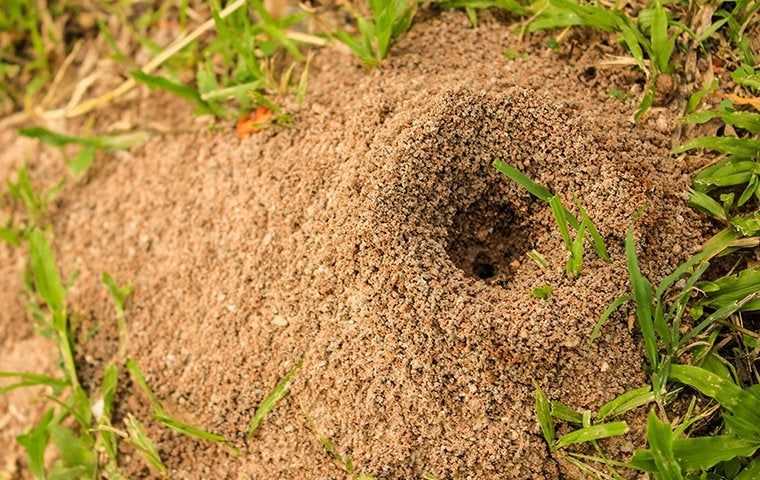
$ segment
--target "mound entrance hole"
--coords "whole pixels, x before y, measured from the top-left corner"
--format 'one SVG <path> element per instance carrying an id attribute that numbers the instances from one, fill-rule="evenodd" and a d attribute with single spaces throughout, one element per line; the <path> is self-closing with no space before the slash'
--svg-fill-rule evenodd
<path id="1" fill-rule="evenodd" d="M 517 266 L 528 257 L 524 255 L 533 247 L 530 231 L 525 227 L 522 220 L 515 212 L 508 201 L 496 199 L 497 194 L 485 196 L 456 214 L 449 232 L 449 242 L 446 249 L 451 261 L 468 276 L 487 283 L 504 287 L 508 285 Z"/>

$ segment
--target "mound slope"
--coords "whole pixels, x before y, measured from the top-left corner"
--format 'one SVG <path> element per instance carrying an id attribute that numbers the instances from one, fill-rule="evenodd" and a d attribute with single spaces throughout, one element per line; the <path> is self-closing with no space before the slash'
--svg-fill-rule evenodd
<path id="1" fill-rule="evenodd" d="M 176 412 L 250 447 L 242 457 L 153 428 L 164 458 L 177 478 L 342 478 L 316 438 L 324 434 L 360 468 L 381 478 L 419 478 L 425 471 L 441 478 L 558 478 L 560 469 L 550 458 L 533 417 L 533 381 L 557 399 L 578 408 L 593 408 L 644 381 L 640 348 L 624 314 L 614 317 L 596 344 L 586 341 L 595 321 L 608 302 L 628 288 L 622 241 L 632 214 L 646 204 L 647 212 L 638 229 L 644 270 L 657 279 L 701 242 L 703 225 L 679 197 L 687 183 L 680 166 L 667 157 L 668 138 L 630 126 L 628 109 L 601 97 L 613 78 L 594 83 L 583 82 L 585 55 L 561 62 L 536 47 L 528 60 L 506 61 L 499 52 L 516 41 L 494 20 L 470 30 L 463 15 L 449 13 L 415 26 L 384 69 L 365 73 L 350 59 L 327 52 L 317 57 L 309 99 L 292 129 L 270 130 L 240 143 L 228 132 L 171 135 L 150 142 L 135 158 L 104 163 L 86 184 L 67 191 L 55 214 L 56 245 L 66 273 L 80 272 L 72 294 L 75 309 L 83 314 L 83 330 L 97 323 L 100 327 L 79 352 L 86 376 L 94 383 L 116 340 L 107 298 L 97 280 L 103 270 L 136 286 L 129 312 L 131 349 L 158 395 Z M 513 164 L 570 202 L 577 195 L 607 240 L 613 262 L 605 263 L 588 251 L 583 274 L 574 281 L 563 274 L 565 251 L 548 208 L 490 168 L 497 157 Z M 288 396 L 250 442 L 245 439 L 246 425 L 256 406 L 277 381 L 301 358 L 304 364 Z M 9 325 L 24 323 L 23 310 L 15 303 L 1 319 Z M 545 273 L 525 255 L 532 248 L 546 256 L 552 268 Z M 534 299 L 531 290 L 546 283 L 555 288 L 549 301 Z M 126 393 L 121 410 L 144 408 L 138 394 Z M 138 459 L 126 459 L 133 475 L 147 475 Z"/>

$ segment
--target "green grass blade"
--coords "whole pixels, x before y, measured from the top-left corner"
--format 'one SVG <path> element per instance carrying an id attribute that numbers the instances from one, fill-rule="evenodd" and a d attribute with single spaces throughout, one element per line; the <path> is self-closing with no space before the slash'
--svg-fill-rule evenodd
<path id="1" fill-rule="evenodd" d="M 131 414 L 128 415 L 125 421 L 127 429 L 129 441 L 148 465 L 163 477 L 167 476 L 168 471 L 163 463 L 155 445 L 148 435 L 141 423 Z"/>
<path id="2" fill-rule="evenodd" d="M 55 378 L 44 374 L 29 372 L 0 371 L 0 378 L 17 378 L 21 381 L 0 387 L 0 394 L 4 394 L 18 388 L 46 385 L 52 387 L 54 391 L 58 391 L 63 388 L 69 385 L 68 380 Z"/>
<path id="3" fill-rule="evenodd" d="M 39 229 L 33 229 L 29 236 L 29 256 L 30 268 L 34 279 L 34 283 L 36 291 L 52 312 L 59 312 L 64 315 L 66 309 L 65 302 L 66 293 L 62 283 L 53 252 L 44 235 Z"/>
<path id="4" fill-rule="evenodd" d="M 586 224 L 582 223 L 579 230 L 578 230 L 575 238 L 572 243 L 570 251 L 571 253 L 569 261 L 568 259 L 567 272 L 573 277 L 577 277 L 581 272 L 583 264 L 585 239 L 586 235 Z"/>
<path id="5" fill-rule="evenodd" d="M 199 92 L 190 86 L 174 82 L 166 78 L 159 76 L 151 75 L 141 71 L 135 71 L 131 73 L 135 80 L 146 85 L 153 90 L 163 90 L 189 101 L 196 105 L 198 111 L 204 114 L 210 114 L 214 115 L 221 114 L 210 104 L 203 100 Z"/>
<path id="6" fill-rule="evenodd" d="M 683 121 L 688 124 L 702 124 L 716 118 L 720 119 L 726 124 L 738 127 L 748 131 L 756 135 L 760 130 L 760 114 L 750 112 L 736 111 L 731 111 L 721 108 L 693 113 L 684 117 Z"/>
<path id="7" fill-rule="evenodd" d="M 659 0 L 654 2 L 651 30 L 651 43 L 653 59 L 659 71 L 663 73 L 667 73 L 671 72 L 670 59 L 674 47 L 674 39 L 668 36 L 668 19 L 666 11 Z"/>
<path id="8" fill-rule="evenodd" d="M 517 183 L 534 196 L 548 203 L 554 195 L 545 187 L 536 183 L 524 174 L 512 166 L 500 160 L 495 160 L 492 165 L 495 168 L 509 179 Z"/>
<path id="9" fill-rule="evenodd" d="M 592 342 L 601 336 L 601 330 L 607 322 L 610 316 L 615 312 L 623 305 L 631 300 L 632 298 L 631 294 L 625 294 L 614 299 L 603 312 L 595 324 L 589 338 L 589 342 Z"/>
<path id="10" fill-rule="evenodd" d="M 266 417 L 274 408 L 281 399 L 287 395 L 291 384 L 302 365 L 302 361 L 299 361 L 278 383 L 272 391 L 262 400 L 249 424 L 248 431 L 249 438 L 254 434 Z"/>
<path id="11" fill-rule="evenodd" d="M 157 412 L 154 417 L 156 421 L 179 433 L 189 437 L 201 440 L 218 443 L 219 442 L 228 442 L 224 436 L 206 431 L 202 428 L 186 423 L 168 415 L 164 412 Z"/>
<path id="12" fill-rule="evenodd" d="M 745 468 L 742 471 L 734 480 L 755 480 L 760 478 L 760 458 L 754 460 Z"/>
<path id="13" fill-rule="evenodd" d="M 734 411 L 738 404 L 742 395 L 742 388 L 720 376 L 699 367 L 687 365 L 672 365 L 671 370 L 670 377 L 675 381 L 685 384 L 697 390 L 704 395 L 714 399 L 722 406 L 730 411 Z M 758 415 L 760 415 L 760 402 L 758 405 Z M 760 427 L 760 420 L 757 425 Z"/>
<path id="14" fill-rule="evenodd" d="M 629 431 L 626 422 L 620 421 L 588 426 L 568 433 L 559 438 L 557 442 L 556 448 L 561 449 L 570 445 L 588 442 L 611 437 L 623 435 Z"/>
<path id="15" fill-rule="evenodd" d="M 689 204 L 692 206 L 702 210 L 714 217 L 724 222 L 728 221 L 728 215 L 724 208 L 721 204 L 705 193 L 694 190 L 689 191 Z"/>
<path id="16" fill-rule="evenodd" d="M 523 173 L 511 165 L 500 160 L 495 160 L 493 163 L 493 167 L 505 176 L 522 187 L 535 197 L 540 199 L 548 203 L 554 195 L 546 187 L 538 184 L 529 178 Z"/>
<path id="17" fill-rule="evenodd" d="M 113 405 L 116 394 L 118 381 L 118 368 L 115 364 L 111 363 L 106 366 L 104 372 L 101 386 L 100 403 L 102 409 L 98 423 L 99 426 L 111 426 L 111 422 L 113 413 Z M 117 462 L 118 454 L 117 436 L 112 431 L 105 429 L 98 429 L 99 440 L 109 459 L 113 463 Z"/>
<path id="18" fill-rule="evenodd" d="M 548 262 L 544 256 L 541 253 L 534 249 L 531 249 L 526 255 L 544 271 L 549 273 L 550 267 Z"/>
<path id="19" fill-rule="evenodd" d="M 534 297 L 540 299 L 545 300 L 549 298 L 553 292 L 553 288 L 549 285 L 543 285 L 533 289 L 532 293 Z"/>
<path id="20" fill-rule="evenodd" d="M 569 233 L 567 217 L 565 214 L 565 208 L 559 198 L 555 195 L 550 198 L 548 202 L 550 206 L 559 231 L 562 237 L 564 244 L 568 251 L 572 253 L 573 247 L 573 242 Z"/>
<path id="21" fill-rule="evenodd" d="M 162 404 L 158 398 L 149 387 L 143 373 L 134 359 L 129 358 L 126 362 L 126 367 L 133 381 L 147 397 L 152 410 L 156 413 L 163 413 L 164 409 Z"/>
<path id="22" fill-rule="evenodd" d="M 68 319 L 66 308 L 66 293 L 61 280 L 54 254 L 44 235 L 40 230 L 35 228 L 29 233 L 29 265 L 36 291 L 49 308 L 53 319 L 52 324 L 57 336 L 57 341 L 65 370 L 70 382 L 75 389 L 79 387 L 71 340 L 69 336 Z"/>
<path id="23" fill-rule="evenodd" d="M 653 296 L 652 287 L 648 280 L 641 274 L 638 261 L 633 233 L 633 226 L 628 227 L 625 243 L 625 248 L 628 268 L 633 297 L 636 303 L 636 317 L 644 340 L 646 356 L 652 370 L 657 370 L 658 362 L 657 342 L 654 327 L 654 319 L 652 310 L 653 302 Z"/>
<path id="24" fill-rule="evenodd" d="M 724 435 L 707 437 L 674 438 L 672 444 L 673 456 L 684 471 L 706 471 L 719 464 L 740 457 L 750 457 L 755 453 L 760 445 L 757 441 L 739 439 L 735 437 Z M 658 472 L 651 449 L 636 452 L 631 462 L 634 467 L 649 472 Z M 735 480 L 743 478 L 739 476 Z"/>
<path id="25" fill-rule="evenodd" d="M 740 300 L 732 301 L 726 304 L 711 314 L 696 326 L 690 330 L 684 335 L 679 343 L 679 346 L 686 345 L 688 341 L 695 337 L 712 325 L 731 316 L 735 313 L 743 309 L 745 305 L 750 304 L 760 297 L 760 292 L 754 292 Z"/>
<path id="26" fill-rule="evenodd" d="M 731 246 L 740 236 L 732 229 L 728 228 L 717 233 L 706 242 L 700 252 L 694 255 L 677 267 L 675 271 L 662 280 L 655 293 L 655 298 L 661 298 L 665 291 L 684 275 L 691 272 L 695 266 L 707 261 L 723 252 Z"/>
<path id="27" fill-rule="evenodd" d="M 733 154 L 742 157 L 752 158 L 760 152 L 760 140 L 744 138 L 726 137 L 714 137 L 707 136 L 696 138 L 680 146 L 673 151 L 677 154 L 696 149 L 701 149 L 712 150 L 728 154 Z"/>
<path id="28" fill-rule="evenodd" d="M 551 406 L 549 400 L 537 384 L 535 390 L 535 410 L 537 419 L 543 435 L 551 451 L 555 449 L 555 432 L 551 414 Z"/>
<path id="29" fill-rule="evenodd" d="M 551 416 L 564 421 L 573 423 L 581 425 L 583 422 L 583 415 L 570 407 L 560 402 L 556 401 L 551 401 Z"/>
<path id="30" fill-rule="evenodd" d="M 754 212 L 756 213 L 734 218 L 730 222 L 732 227 L 744 237 L 752 237 L 760 235 L 760 212 Z M 759 188 L 756 192 L 760 192 Z"/>
<path id="31" fill-rule="evenodd" d="M 549 203 L 555 195 L 545 187 L 535 182 L 517 169 L 501 160 L 497 159 L 492 164 L 493 167 L 508 178 L 521 186 L 534 196 L 539 199 Z M 576 231 L 580 226 L 580 222 L 576 219 L 574 215 L 562 206 L 564 214 L 565 221 L 571 225 Z"/>
<path id="32" fill-rule="evenodd" d="M 120 286 L 109 273 L 103 272 L 101 276 L 101 281 L 106 288 L 116 308 L 118 313 L 123 315 L 125 310 L 126 302 L 133 292 L 133 288 L 129 285 Z"/>
<path id="33" fill-rule="evenodd" d="M 576 201 L 576 205 L 579 211 L 582 224 L 586 226 L 586 228 L 592 239 L 598 256 L 609 263 L 611 261 L 603 238 L 599 232 L 585 209 L 580 203 Z"/>
<path id="34" fill-rule="evenodd" d="M 92 146 L 84 146 L 75 157 L 68 162 L 68 168 L 75 176 L 84 174 L 91 166 L 95 159 L 97 149 Z"/>
<path id="35" fill-rule="evenodd" d="M 745 65 L 736 69 L 731 75 L 732 79 L 739 85 L 751 88 L 760 91 L 760 72 L 755 72 L 751 66 Z"/>
<path id="36" fill-rule="evenodd" d="M 599 409 L 596 416 L 597 420 L 605 420 L 606 418 L 621 415 L 629 411 L 654 401 L 654 394 L 652 391 L 651 386 L 647 385 L 624 393 L 603 405 Z"/>
<path id="37" fill-rule="evenodd" d="M 147 132 L 139 131 L 121 134 L 92 136 L 93 137 L 74 136 L 56 132 L 40 127 L 32 127 L 18 130 L 20 135 L 37 139 L 49 145 L 56 147 L 62 147 L 71 144 L 75 144 L 96 149 L 117 150 L 124 150 L 138 146 L 144 143 L 150 137 Z"/>
<path id="38" fill-rule="evenodd" d="M 658 418 L 654 411 L 651 411 L 648 416 L 647 429 L 647 438 L 652 456 L 655 464 L 659 479 L 666 480 L 680 480 L 683 478 L 680 466 L 675 457 L 673 449 L 673 433 L 670 424 L 662 421 Z"/>
<path id="39" fill-rule="evenodd" d="M 29 471 L 31 472 L 35 479 L 42 480 L 46 479 L 45 466 L 45 452 L 47 448 L 50 436 L 50 427 L 53 421 L 54 413 L 52 409 L 46 412 L 37 424 L 24 434 L 20 435 L 16 438 L 17 442 L 23 447 L 27 455 Z"/>

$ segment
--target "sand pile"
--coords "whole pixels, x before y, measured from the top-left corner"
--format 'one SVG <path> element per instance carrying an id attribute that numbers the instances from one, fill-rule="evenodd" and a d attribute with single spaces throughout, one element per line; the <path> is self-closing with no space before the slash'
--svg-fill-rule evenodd
<path id="1" fill-rule="evenodd" d="M 231 132 L 171 135 L 152 141 L 134 159 L 104 163 L 87 184 L 67 191 L 55 215 L 56 246 L 65 271 L 81 273 L 70 294 L 84 326 L 100 325 L 79 354 L 85 372 L 94 382 L 116 339 L 107 298 L 97 279 L 103 270 L 134 284 L 136 292 L 128 312 L 131 334 L 130 353 L 140 362 L 156 392 L 174 411 L 249 446 L 241 457 L 152 428 L 175 478 L 344 478 L 316 440 L 324 434 L 363 471 L 389 479 L 419 478 L 425 471 L 441 478 L 559 478 L 560 470 L 546 449 L 533 416 L 533 382 L 538 382 L 551 396 L 577 408 L 593 408 L 645 380 L 641 350 L 626 311 L 614 317 L 596 344 L 587 343 L 593 324 L 608 302 L 628 289 L 622 242 L 633 211 L 646 204 L 649 209 L 638 225 L 643 269 L 656 280 L 702 242 L 704 227 L 680 197 L 688 182 L 683 168 L 668 157 L 669 138 L 629 124 L 630 108 L 606 97 L 611 83 L 628 80 L 587 69 L 600 51 L 570 52 L 564 60 L 536 45 L 529 57 L 509 62 L 500 53 L 517 41 L 500 22 L 488 21 L 473 31 L 462 14 L 450 13 L 416 24 L 384 68 L 366 73 L 351 59 L 327 50 L 315 59 L 310 95 L 293 128 L 268 131 L 241 142 Z M 605 264 L 588 247 L 583 275 L 574 281 L 563 274 L 565 251 L 549 209 L 489 166 L 498 157 L 516 166 L 572 203 L 574 195 L 584 204 L 607 241 L 613 261 Z M 300 358 L 304 363 L 290 394 L 250 442 L 245 440 L 246 425 L 259 401 Z M 534 248 L 548 258 L 552 271 L 544 272 L 525 255 Z M 124 393 L 121 413 L 144 405 L 141 396 Z M 549 300 L 534 299 L 531 290 L 547 283 L 555 288 Z M 132 475 L 147 474 L 140 463 L 124 450 Z M 24 323 L 22 308 L 14 304 L 8 323 Z"/>

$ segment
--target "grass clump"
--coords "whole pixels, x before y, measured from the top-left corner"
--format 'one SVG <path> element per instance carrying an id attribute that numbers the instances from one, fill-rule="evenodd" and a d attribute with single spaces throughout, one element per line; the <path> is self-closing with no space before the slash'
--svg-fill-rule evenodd
<path id="1" fill-rule="evenodd" d="M 434 3 L 444 9 L 464 9 L 472 26 L 476 27 L 478 23 L 477 10 L 486 9 L 490 8 L 502 10 L 523 16 L 528 13 L 526 7 L 516 0 L 439 0 Z"/>
<path id="2" fill-rule="evenodd" d="M 564 244 L 570 255 L 565 268 L 569 276 L 576 277 L 580 275 L 583 264 L 585 240 L 589 234 L 597 254 L 602 260 L 611 261 L 603 238 L 585 210 L 577 200 L 576 205 L 580 214 L 580 220 L 565 207 L 560 198 L 545 187 L 535 182 L 514 167 L 500 160 L 495 160 L 493 164 L 494 168 L 504 175 L 524 188 L 535 197 L 547 203 L 550 207 Z M 547 262 L 536 252 L 528 255 L 544 270 Z M 571 237 L 570 230 L 571 226 L 576 232 L 575 237 Z"/>
<path id="3" fill-rule="evenodd" d="M 388 55 L 392 42 L 409 29 L 416 10 L 416 1 L 410 0 L 368 0 L 370 16 L 365 17 L 346 4 L 356 19 L 357 25 L 357 35 L 352 35 L 344 31 L 334 32 L 334 37 L 349 48 L 367 67 L 377 67 Z"/>
<path id="4" fill-rule="evenodd" d="M 26 137 L 37 139 L 46 144 L 54 147 L 61 148 L 71 144 L 77 145 L 81 147 L 77 154 L 66 162 L 72 174 L 77 176 L 82 175 L 90 168 L 98 151 L 109 151 L 126 150 L 140 145 L 146 142 L 150 135 L 146 132 L 138 131 L 124 134 L 91 136 L 87 137 L 69 135 L 56 132 L 41 127 L 21 128 L 19 134 Z"/>

